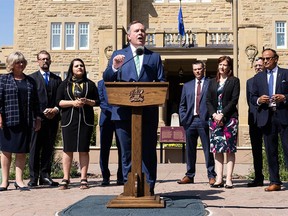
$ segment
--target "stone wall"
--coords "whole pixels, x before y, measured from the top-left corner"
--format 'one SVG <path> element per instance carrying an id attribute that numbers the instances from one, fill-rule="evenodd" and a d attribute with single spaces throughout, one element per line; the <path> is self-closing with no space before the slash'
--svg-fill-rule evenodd
<path id="1" fill-rule="evenodd" d="M 62 73 L 68 70 L 69 63 L 72 59 L 77 57 L 82 58 L 85 62 L 87 71 L 89 72 L 89 78 L 96 82 L 101 78 L 108 61 L 104 51 L 109 46 L 113 44 L 113 33 L 112 29 L 113 21 L 112 17 L 113 11 L 113 0 L 68 0 L 15 0 L 14 49 L 23 52 L 28 61 L 26 73 L 31 73 L 37 69 L 36 56 L 37 52 L 43 49 L 48 50 L 52 56 L 52 61 L 51 70 Z M 275 21 L 288 21 L 287 11 L 288 7 L 287 1 L 283 0 L 238 0 L 239 49 L 238 62 L 239 68 L 238 77 L 240 78 L 241 92 L 239 103 L 239 121 L 240 119 L 239 144 L 244 147 L 250 144 L 249 139 L 247 123 L 246 80 L 254 75 L 254 71 L 251 67 L 251 63 L 245 52 L 246 48 L 250 45 L 254 45 L 257 49 L 260 55 L 263 47 L 268 47 L 275 48 Z M 125 43 L 125 29 L 129 20 L 140 20 L 147 26 L 149 30 L 161 32 L 170 30 L 177 31 L 179 3 L 155 3 L 151 0 L 118 0 L 117 11 L 118 45 L 118 49 Z M 211 0 L 211 3 L 182 3 L 183 17 L 186 31 L 191 30 L 192 32 L 198 30 L 204 31 L 215 30 L 223 30 L 232 31 L 232 6 L 231 1 L 223 0 Z M 50 50 L 50 31 L 51 22 L 62 22 L 62 26 L 65 22 L 89 22 L 90 26 L 89 43 L 90 43 L 89 50 Z M 279 62 L 279 66 L 287 68 L 288 62 L 287 49 L 283 50 L 277 50 L 280 57 Z M 181 52 L 173 54 L 170 58 L 181 59 Z M 201 59 L 201 52 L 197 51 L 198 59 Z M 221 48 L 218 49 L 219 57 L 221 54 Z M 207 54 L 203 48 L 202 53 Z"/>

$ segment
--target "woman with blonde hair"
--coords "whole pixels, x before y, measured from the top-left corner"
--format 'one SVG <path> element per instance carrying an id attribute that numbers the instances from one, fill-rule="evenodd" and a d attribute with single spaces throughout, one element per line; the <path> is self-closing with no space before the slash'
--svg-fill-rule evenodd
<path id="1" fill-rule="evenodd" d="M 25 165 L 26 153 L 29 153 L 29 147 L 31 139 L 32 130 L 38 131 L 41 126 L 41 122 L 36 85 L 34 81 L 31 77 L 25 75 L 23 72 L 27 65 L 27 61 L 22 53 L 18 52 L 13 52 L 6 58 L 6 68 L 9 73 L 0 76 L 0 133 L 1 153 L 2 181 L 0 191 L 6 191 L 9 185 L 9 173 L 12 157 L 12 153 L 15 153 L 16 179 L 14 185 L 16 189 L 25 190 L 30 190 L 25 185 L 23 181 L 23 172 Z"/>

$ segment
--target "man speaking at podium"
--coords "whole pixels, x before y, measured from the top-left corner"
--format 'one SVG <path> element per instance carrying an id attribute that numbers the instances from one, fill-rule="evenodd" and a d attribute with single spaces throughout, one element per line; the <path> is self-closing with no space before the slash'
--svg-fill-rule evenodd
<path id="1" fill-rule="evenodd" d="M 161 59 L 159 54 L 153 52 L 144 47 L 146 39 L 146 30 L 144 25 L 138 21 L 132 21 L 127 28 L 127 33 L 129 44 L 126 48 L 120 50 L 114 51 L 110 60 L 108 66 L 104 72 L 103 77 L 104 81 L 142 82 L 159 82 L 164 81 L 164 73 Z M 158 111 L 158 107 L 143 107 L 142 124 L 142 152 L 143 158 L 142 169 L 146 176 L 146 180 L 150 187 L 150 191 L 151 195 L 154 195 L 154 188 L 156 180 L 157 166 L 156 146 L 157 142 Z M 124 182 L 126 182 L 128 174 L 131 169 L 131 108 L 127 107 L 123 107 L 113 106 L 112 111 L 112 118 L 115 122 L 116 132 L 119 138 L 122 154 L 122 165 Z"/>

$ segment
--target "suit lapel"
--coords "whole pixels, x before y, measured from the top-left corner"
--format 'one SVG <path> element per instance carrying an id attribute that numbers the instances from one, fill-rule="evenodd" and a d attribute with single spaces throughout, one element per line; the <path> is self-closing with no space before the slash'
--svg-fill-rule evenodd
<path id="1" fill-rule="evenodd" d="M 281 68 L 278 67 L 277 77 L 276 82 L 275 94 L 280 91 L 277 90 L 279 90 L 282 79 L 281 80 L 282 75 L 282 71 Z"/>
<path id="2" fill-rule="evenodd" d="M 128 46 L 125 50 L 125 54 L 124 54 L 126 59 L 128 60 L 126 61 L 130 61 L 127 64 L 128 70 L 130 70 L 131 75 L 134 80 L 138 81 L 138 79 L 136 67 L 135 62 L 133 56 L 134 56 L 133 54 L 130 46 Z"/>
<path id="3" fill-rule="evenodd" d="M 207 78 L 204 78 L 203 86 L 202 87 L 201 94 L 200 103 L 201 103 L 204 93 L 205 92 L 207 88 L 207 84 L 208 82 Z"/>
<path id="4" fill-rule="evenodd" d="M 261 77 L 262 79 L 260 83 L 263 83 L 264 90 L 264 94 L 267 95 L 269 95 L 268 81 L 267 76 L 267 70 L 263 71 L 265 72 L 261 72 L 263 73 Z"/>
<path id="5" fill-rule="evenodd" d="M 146 48 L 144 48 L 143 61 L 142 65 L 141 66 L 140 75 L 139 73 L 138 81 L 140 79 L 144 72 L 144 65 L 148 65 L 149 59 L 150 59 L 150 55 L 147 55 Z M 136 67 L 135 65 L 136 75 L 137 73 Z"/>
<path id="6" fill-rule="evenodd" d="M 194 81 L 192 83 L 191 90 L 192 88 L 191 101 L 192 107 L 194 107 L 194 104 L 197 92 L 195 92 L 195 86 L 197 81 L 195 78 Z"/>

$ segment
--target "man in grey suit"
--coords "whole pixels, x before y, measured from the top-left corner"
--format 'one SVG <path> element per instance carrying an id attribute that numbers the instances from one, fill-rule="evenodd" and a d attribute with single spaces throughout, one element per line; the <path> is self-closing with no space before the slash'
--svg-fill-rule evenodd
<path id="1" fill-rule="evenodd" d="M 196 162 L 197 142 L 199 135 L 201 140 L 206 162 L 207 174 L 209 180 L 209 184 L 212 185 L 215 183 L 215 178 L 216 174 L 214 170 L 214 160 L 213 155 L 210 151 L 209 133 L 208 118 L 208 114 L 206 104 L 206 96 L 207 90 L 209 83 L 209 78 L 204 77 L 205 67 L 204 63 L 201 61 L 197 61 L 191 65 L 194 73 L 195 79 L 184 84 L 182 92 L 179 110 L 180 121 L 186 132 L 186 141 L 187 139 L 186 147 L 187 171 L 185 175 L 182 179 L 177 182 L 179 184 L 183 184 L 194 183 L 194 178 L 196 170 L 195 166 Z"/>
<path id="2" fill-rule="evenodd" d="M 30 180 L 28 184 L 29 187 L 34 187 L 38 185 L 38 179 L 40 185 L 58 186 L 58 183 L 53 181 L 50 176 L 52 163 L 52 159 L 56 137 L 58 129 L 58 125 L 60 118 L 59 109 L 56 105 L 56 95 L 57 89 L 61 82 L 61 78 L 50 71 L 51 57 L 47 51 L 43 50 L 37 54 L 37 61 L 39 66 L 39 70 L 30 75 L 36 82 L 39 100 L 40 111 L 42 114 L 42 126 L 40 130 L 36 132 L 33 132 L 32 137 L 30 148 L 29 165 L 30 176 Z"/>
<path id="3" fill-rule="evenodd" d="M 256 106 L 252 104 L 250 99 L 252 94 L 252 90 L 254 77 L 253 77 L 246 81 L 246 96 L 248 107 L 248 118 L 249 132 L 252 149 L 253 161 L 255 176 L 254 180 L 248 183 L 247 185 L 248 187 L 252 187 L 263 186 L 263 182 L 264 178 L 262 171 L 263 167 L 262 159 L 263 161 L 262 150 L 262 133 L 261 129 L 257 126 L 257 106 Z M 254 67 L 256 73 L 261 72 L 264 70 L 264 63 L 262 57 L 260 57 L 255 59 Z"/>

